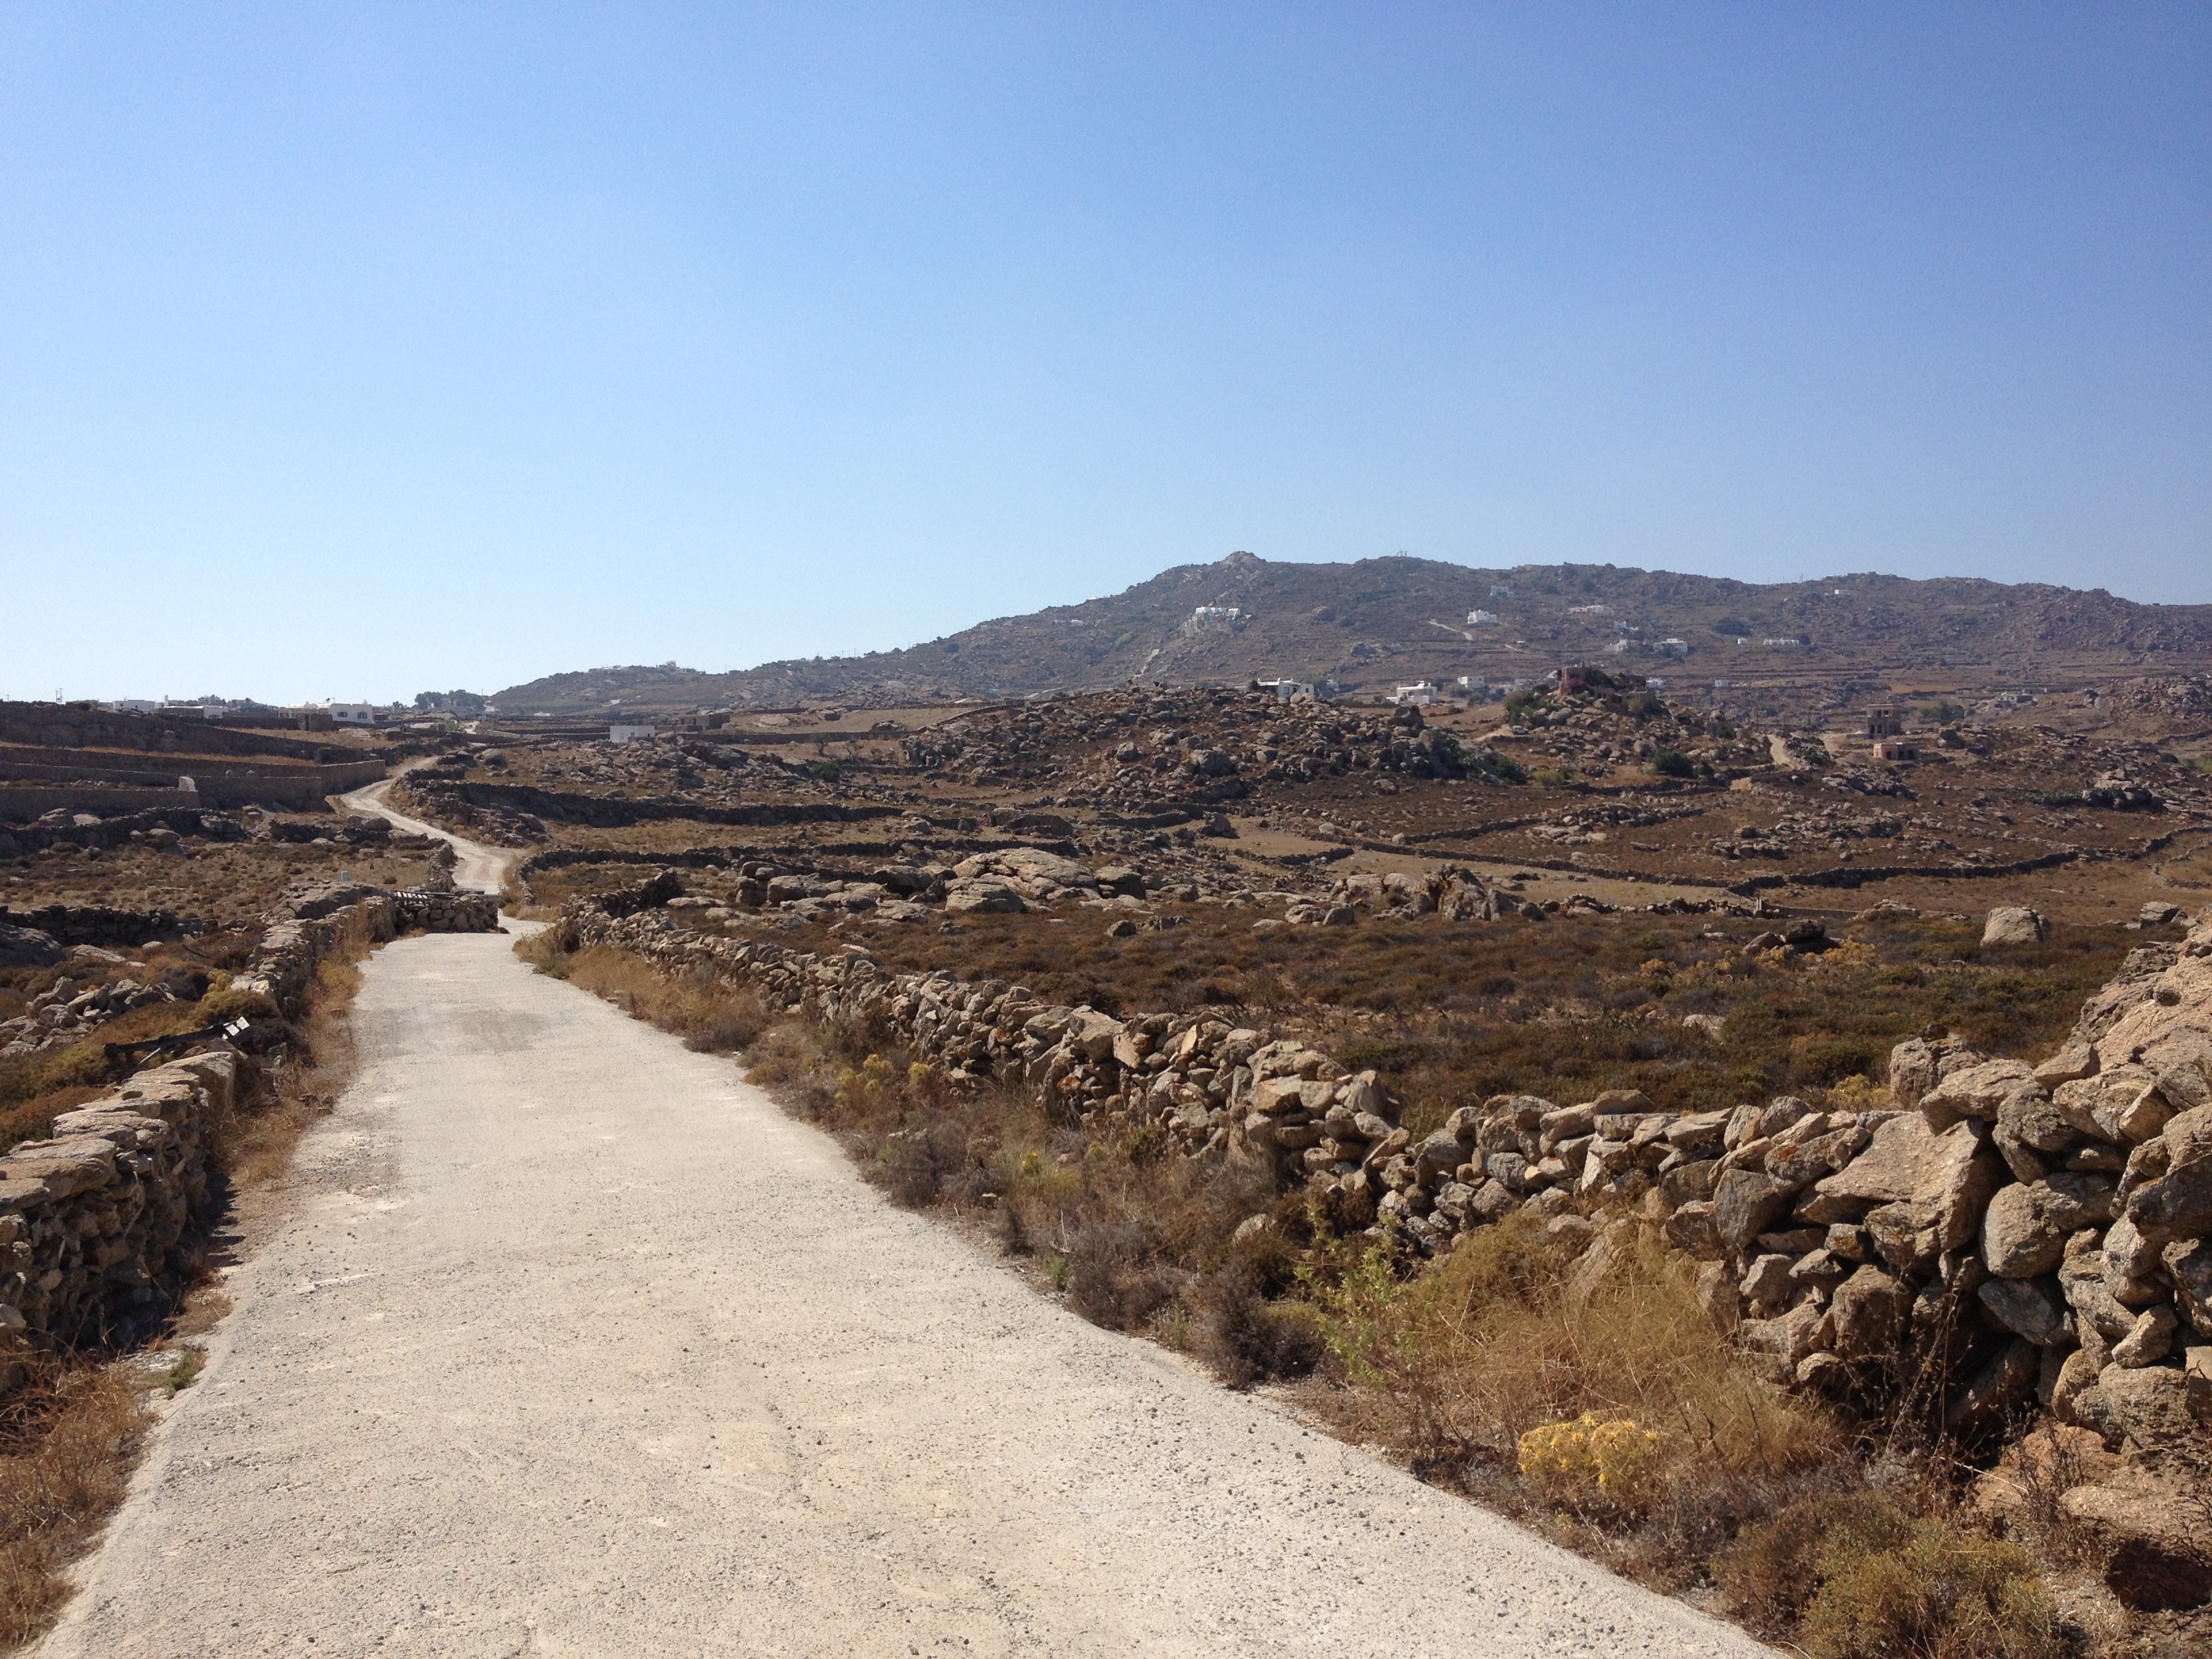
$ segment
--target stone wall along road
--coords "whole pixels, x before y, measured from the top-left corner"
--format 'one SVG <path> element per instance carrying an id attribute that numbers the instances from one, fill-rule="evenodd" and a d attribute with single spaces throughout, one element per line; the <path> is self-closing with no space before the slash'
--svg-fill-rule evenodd
<path id="1" fill-rule="evenodd" d="M 137 1481 L 44 1653 L 52 1659 L 329 1655 L 1220 1655 L 1750 1656 L 1767 1651 L 1738 1632 L 1635 1587 L 1205 1376 L 1166 1351 L 1085 1324 L 938 1223 L 887 1206 L 827 1137 L 785 1116 L 733 1068 L 525 967 L 495 933 L 404 939 L 367 963 L 356 1016 L 360 1078 L 299 1150 L 287 1220 L 230 1277 L 236 1308 L 213 1335 L 205 1376 L 169 1407 Z"/>

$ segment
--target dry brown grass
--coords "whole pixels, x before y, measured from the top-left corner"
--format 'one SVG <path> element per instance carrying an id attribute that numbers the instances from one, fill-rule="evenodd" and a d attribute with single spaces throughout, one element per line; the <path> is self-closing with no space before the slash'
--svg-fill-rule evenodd
<path id="1" fill-rule="evenodd" d="M 571 957 L 560 951 L 552 928 L 518 943 L 515 950 L 544 973 L 566 979 L 639 1018 L 680 1035 L 695 1051 L 735 1053 L 750 1046 L 769 1020 L 757 999 L 749 989 L 732 984 L 702 968 L 676 975 L 662 973 L 641 957 L 608 947 L 598 947 Z"/>
<path id="2" fill-rule="evenodd" d="M 1850 1435 L 1826 1409 L 1778 1390 L 1753 1372 L 1700 1308 L 1686 1274 L 1653 1237 L 1626 1245 L 1603 1276 L 1584 1279 L 1528 1222 L 1516 1218 L 1474 1234 L 1431 1270 L 1408 1279 L 1391 1252 L 1356 1242 L 1324 1247 L 1302 1271 L 1332 1350 L 1357 1388 L 1324 1396 L 1322 1405 L 1352 1435 L 1392 1447 L 1429 1475 L 1540 1518 L 1623 1571 L 1675 1590 L 1698 1582 L 1708 1558 L 1745 1525 L 1762 1520 L 1850 1455 Z M 1523 1436 L 1589 1414 L 1600 1424 L 1628 1423 L 1658 1437 L 1635 1492 L 1590 1484 L 1564 1501 L 1555 1481 L 1532 1486 L 1523 1479 Z"/>
<path id="3" fill-rule="evenodd" d="M 149 1416 L 116 1367 L 46 1357 L 34 1361 L 32 1377 L 0 1407 L 0 1644 L 15 1647 L 42 1632 L 69 1592 L 62 1571 L 85 1552 L 124 1494 Z"/>

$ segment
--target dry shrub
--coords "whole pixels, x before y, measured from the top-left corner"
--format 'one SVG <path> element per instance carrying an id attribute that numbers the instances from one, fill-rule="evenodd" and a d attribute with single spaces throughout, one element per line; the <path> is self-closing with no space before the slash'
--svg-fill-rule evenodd
<path id="1" fill-rule="evenodd" d="M 1173 1290 L 1155 1265 L 1157 1252 L 1145 1229 L 1134 1222 L 1124 1221 L 1085 1225 L 1068 1254 L 1067 1294 L 1070 1305 L 1092 1322 L 1109 1329 L 1127 1330 L 1139 1328 L 1173 1298 Z"/>
<path id="2" fill-rule="evenodd" d="M 69 1592 L 60 1571 L 88 1547 L 102 1522 L 121 1500 L 148 1417 L 132 1394 L 111 1368 L 43 1358 L 34 1363 L 31 1378 L 0 1407 L 0 1644 L 19 1645 L 42 1630 Z"/>
<path id="3" fill-rule="evenodd" d="M 1910 1536 L 1912 1519 L 1887 1498 L 1866 1491 L 1838 1491 L 1805 1496 L 1787 1505 L 1771 1519 L 1748 1529 L 1713 1563 L 1713 1577 L 1746 1624 L 1757 1633 L 1778 1637 L 1794 1630 L 1818 1588 L 1815 1570 L 1824 1551 L 1832 1547 L 1845 1554 L 1863 1556 L 1897 1547 Z"/>
<path id="4" fill-rule="evenodd" d="M 1470 1235 L 1446 1258 L 1410 1284 L 1401 1279 L 1388 1252 L 1373 1247 L 1340 1261 L 1334 1281 L 1316 1281 L 1331 1342 L 1354 1375 L 1375 1382 L 1399 1438 L 1420 1424 L 1434 1449 L 1450 1446 L 1504 1463 L 1517 1462 L 1519 1438 L 1528 1429 L 1591 1413 L 1604 1420 L 1628 1417 L 1667 1437 L 1672 1466 L 1779 1476 L 1838 1454 L 1843 1441 L 1825 1416 L 1757 1378 L 1701 1309 L 1682 1265 L 1669 1261 L 1656 1236 L 1644 1236 L 1577 1302 L 1567 1293 L 1568 1261 L 1546 1242 L 1533 1218 L 1520 1215 Z"/>
<path id="5" fill-rule="evenodd" d="M 1395 1250 L 1356 1241 L 1329 1245 L 1304 1272 L 1330 1350 L 1356 1387 L 1328 1397 L 1350 1431 L 1395 1448 L 1430 1479 L 1481 1490 L 1511 1510 L 1567 1510 L 1587 1532 L 1576 1540 L 1617 1570 L 1674 1590 L 1699 1581 L 1710 1558 L 1744 1526 L 1768 1517 L 1826 1466 L 1850 1458 L 1844 1434 L 1821 1408 L 1784 1394 L 1753 1372 L 1705 1315 L 1680 1264 L 1669 1264 L 1656 1236 L 1620 1250 L 1609 1273 L 1569 1292 L 1571 1264 L 1525 1214 L 1467 1237 L 1449 1255 L 1410 1281 Z M 1620 1488 L 1585 1482 L 1572 1491 L 1520 1478 L 1522 1437 L 1529 1431 L 1584 1418 L 1600 1425 L 1626 1421 L 1657 1436 Z"/>
<path id="6" fill-rule="evenodd" d="M 1962 1528 L 1941 1517 L 1914 1517 L 1886 1496 L 1860 1492 L 1808 1496 L 1790 1504 L 1770 1522 L 1751 1530 L 1716 1563 L 1716 1577 L 1752 1628 L 1773 1636 L 1795 1632 L 1804 1650 L 1820 1659 L 2030 1659 L 2055 1650 L 2058 1627 L 2053 1603 L 2029 1553 L 2014 1545 Z"/>
<path id="7" fill-rule="evenodd" d="M 757 994 L 748 986 L 722 977 L 703 964 L 671 975 L 635 953 L 601 945 L 573 955 L 562 950 L 550 927 L 515 946 L 518 953 L 552 976 L 564 978 L 642 1019 L 681 1036 L 689 1048 L 703 1052 L 737 1052 L 751 1047 L 769 1020 Z"/>
<path id="8" fill-rule="evenodd" d="M 1270 1281 L 1277 1277 L 1263 1246 L 1239 1249 L 1224 1268 L 1204 1281 L 1198 1291 L 1197 1346 L 1220 1379 L 1232 1387 L 1247 1388 L 1261 1382 L 1302 1377 L 1314 1372 L 1327 1352 L 1319 1322 L 1306 1304 L 1269 1297 Z"/>

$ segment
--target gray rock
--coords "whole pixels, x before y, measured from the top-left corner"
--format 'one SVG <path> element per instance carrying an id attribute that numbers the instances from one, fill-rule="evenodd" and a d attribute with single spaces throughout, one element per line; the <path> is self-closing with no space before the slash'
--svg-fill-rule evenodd
<path id="1" fill-rule="evenodd" d="M 2055 1281 L 2042 1279 L 2029 1280 L 1993 1278 L 1984 1282 L 1975 1294 L 1985 1311 L 1999 1327 L 2039 1346 L 2062 1346 L 2066 1342 L 2065 1305 Z"/>
<path id="2" fill-rule="evenodd" d="M 2093 1334 L 2102 1343 L 2114 1342 L 2132 1328 L 2136 1315 L 2113 1297 L 2106 1284 L 2107 1265 L 2104 1251 L 2095 1244 L 2094 1235 L 2084 1234 L 2069 1242 L 2059 1274 L 2061 1291 L 2075 1314 L 2077 1336 L 2087 1344 Z"/>
<path id="3" fill-rule="evenodd" d="M 1714 1206 L 1708 1200 L 1691 1200 L 1680 1206 L 1664 1224 L 1664 1233 L 1669 1243 L 1701 1261 L 1717 1262 L 1728 1253 L 1715 1219 Z"/>
<path id="4" fill-rule="evenodd" d="M 1992 1199 L 1984 1218 L 1982 1238 L 1984 1257 L 1992 1273 L 2008 1279 L 2034 1279 L 2056 1268 L 2063 1255 L 2067 1237 L 2038 1204 L 2036 1186 L 2016 1184 L 2000 1189 Z"/>
<path id="5" fill-rule="evenodd" d="M 1725 1171 L 1714 1186 L 1714 1220 L 1724 1246 L 1738 1255 L 1747 1251 L 1759 1235 L 1787 1209 L 1794 1187 L 1761 1171 L 1739 1168 Z"/>
<path id="6" fill-rule="evenodd" d="M 2212 1231 L 2212 1158 L 2202 1159 L 2177 1169 L 2158 1180 L 2146 1182 L 2130 1194 L 2125 1218 L 2145 1240 L 2159 1246 L 2178 1239 L 2202 1237 Z"/>
<path id="7" fill-rule="evenodd" d="M 2170 1243 L 2162 1253 L 2162 1260 L 2173 1286 L 2177 1308 L 2199 1334 L 2212 1338 L 2212 1240 L 2197 1239 Z"/>
<path id="8" fill-rule="evenodd" d="M 1947 1073 L 1935 1087 L 1922 1096 L 1917 1104 L 1931 1131 L 1940 1133 L 1964 1118 L 1972 1117 L 1993 1122 L 1998 1119 L 2008 1097 L 2027 1089 L 2040 1092 L 2029 1067 L 2016 1060 L 1990 1060 Z"/>
<path id="9" fill-rule="evenodd" d="M 2038 912 L 2025 907 L 1997 907 L 1988 913 L 1981 944 L 1984 946 L 2014 946 L 2039 943 L 2045 936 L 2046 924 Z"/>
<path id="10" fill-rule="evenodd" d="M 1867 1360 L 1887 1358 L 1896 1352 L 1904 1335 L 1913 1296 L 1908 1285 L 1876 1267 L 1861 1267 L 1836 1288 L 1830 1308 L 1834 1324 L 1834 1352 L 1846 1360 Z"/>
<path id="11" fill-rule="evenodd" d="M 2144 1310 L 2128 1334 L 2112 1346 L 2111 1355 L 2112 1364 L 2131 1369 L 2149 1365 L 2166 1358 L 2172 1350 L 2173 1335 L 2179 1321 L 2172 1309 L 2161 1304 Z"/>
<path id="12" fill-rule="evenodd" d="M 2060 1172 L 2042 1181 L 2003 1187 L 1991 1198 L 1983 1220 L 1983 1256 L 1992 1273 L 2004 1278 L 2037 1278 L 2057 1268 L 2071 1234 L 2111 1219 L 2113 1182 L 2103 1176 Z"/>
<path id="13" fill-rule="evenodd" d="M 2113 1364 L 2100 1372 L 2096 1383 L 2075 1397 L 2072 1408 L 2076 1423 L 2097 1431 L 2113 1447 L 2127 1441 L 2148 1450 L 2185 1445 L 2197 1430 L 2190 1403 L 2188 1381 L 2180 1367 L 2158 1364 L 2133 1369 Z"/>
<path id="14" fill-rule="evenodd" d="M 0 923 L 0 968 L 47 967 L 63 961 L 64 952 L 53 937 L 38 929 Z"/>
<path id="15" fill-rule="evenodd" d="M 1783 1306 L 1796 1288 L 1790 1280 L 1791 1258 L 1779 1255 L 1764 1255 L 1755 1259 L 1747 1271 L 1742 1285 L 1743 1295 L 1756 1307 L 1771 1311 Z"/>

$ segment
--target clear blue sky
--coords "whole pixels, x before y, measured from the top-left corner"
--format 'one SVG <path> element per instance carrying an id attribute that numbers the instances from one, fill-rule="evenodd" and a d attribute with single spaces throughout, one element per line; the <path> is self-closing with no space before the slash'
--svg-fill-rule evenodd
<path id="1" fill-rule="evenodd" d="M 1771 580 L 1861 569 L 2047 580 L 2161 601 L 2212 601 L 2212 6 L 2183 5 L 936 5 L 5 4 L 0 47 L 0 695 L 395 696 L 622 661 L 725 666 L 897 645 L 1249 548 L 1269 558 L 1613 562 Z"/>

